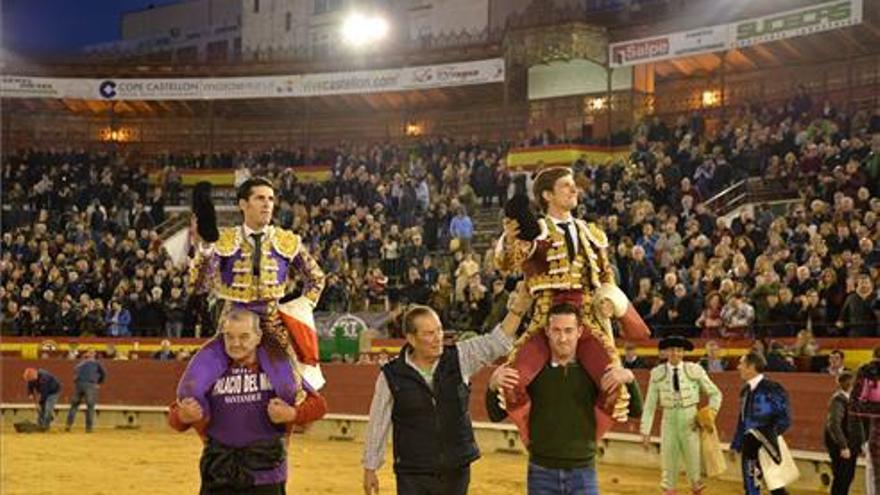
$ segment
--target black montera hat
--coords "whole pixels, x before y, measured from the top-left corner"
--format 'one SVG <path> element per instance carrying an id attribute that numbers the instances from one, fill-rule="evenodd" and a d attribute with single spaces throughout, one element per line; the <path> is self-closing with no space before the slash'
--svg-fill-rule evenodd
<path id="1" fill-rule="evenodd" d="M 681 336 L 676 335 L 663 338 L 659 343 L 659 349 L 662 350 L 670 348 L 682 348 L 687 351 L 692 351 L 694 348 L 694 344 L 687 339 Z"/>

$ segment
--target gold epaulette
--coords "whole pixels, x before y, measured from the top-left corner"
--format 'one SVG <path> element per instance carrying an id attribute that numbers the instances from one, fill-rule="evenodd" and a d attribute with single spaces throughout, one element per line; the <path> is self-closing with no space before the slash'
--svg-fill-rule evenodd
<path id="1" fill-rule="evenodd" d="M 219 238 L 215 244 L 216 252 L 221 256 L 231 256 L 240 249 L 241 238 L 239 234 L 241 228 L 237 227 L 224 227 L 219 229 Z"/>
<path id="2" fill-rule="evenodd" d="M 279 228 L 274 228 L 272 238 L 273 246 L 277 252 L 286 258 L 291 259 L 296 256 L 299 250 L 301 242 L 300 237 L 291 231 Z"/>
<path id="3" fill-rule="evenodd" d="M 608 240 L 607 236 L 604 231 L 600 228 L 594 223 L 587 223 L 587 228 L 586 233 L 589 240 L 599 248 L 603 249 L 608 247 Z"/>

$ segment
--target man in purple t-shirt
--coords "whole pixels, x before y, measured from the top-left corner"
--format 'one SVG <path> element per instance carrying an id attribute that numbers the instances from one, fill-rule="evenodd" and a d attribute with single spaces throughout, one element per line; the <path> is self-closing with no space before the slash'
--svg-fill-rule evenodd
<path id="1" fill-rule="evenodd" d="M 269 495 L 284 494 L 287 477 L 287 441 L 293 424 L 305 424 L 321 417 L 327 409 L 323 399 L 311 390 L 306 390 L 307 399 L 298 406 L 293 406 L 298 386 L 294 380 L 290 361 L 280 350 L 270 349 L 260 344 L 263 336 L 259 323 L 259 315 L 244 309 L 234 309 L 224 318 L 219 336 L 208 343 L 194 356 L 178 386 L 178 400 L 171 408 L 168 424 L 181 432 L 193 426 L 202 435 L 205 445 L 200 463 L 202 483 L 200 495 L 238 494 Z"/>

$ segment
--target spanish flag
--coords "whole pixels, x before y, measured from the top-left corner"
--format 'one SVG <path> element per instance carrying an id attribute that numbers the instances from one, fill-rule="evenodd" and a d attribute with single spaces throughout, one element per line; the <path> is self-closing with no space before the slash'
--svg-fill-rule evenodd
<path id="1" fill-rule="evenodd" d="M 304 295 L 279 305 L 279 314 L 292 339 L 292 346 L 297 356 L 303 376 L 310 385 L 317 390 L 321 388 L 325 381 L 318 365 L 319 353 L 317 330 L 313 316 L 314 303 Z"/>

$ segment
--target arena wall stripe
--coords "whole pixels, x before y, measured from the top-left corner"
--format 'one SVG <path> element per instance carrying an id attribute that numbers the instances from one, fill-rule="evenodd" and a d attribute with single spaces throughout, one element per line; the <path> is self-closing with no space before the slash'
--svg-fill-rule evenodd
<path id="1" fill-rule="evenodd" d="M 108 373 L 107 383 L 100 390 L 99 404 L 134 407 L 141 406 L 163 407 L 174 401 L 177 382 L 187 363 L 172 361 L 137 360 L 132 361 L 103 361 Z M 824 453 L 823 435 L 827 404 L 835 386 L 834 379 L 827 375 L 807 373 L 769 374 L 787 388 L 792 404 L 793 426 L 786 436 L 793 449 Z M 362 365 L 327 363 L 321 366 L 328 383 L 322 391 L 327 399 L 329 412 L 333 414 L 356 416 L 367 416 L 379 368 L 374 365 Z M 2 388 L 0 392 L 0 404 L 28 403 L 25 385 L 21 378 L 22 370 L 27 367 L 42 367 L 57 375 L 64 385 L 59 403 L 69 403 L 72 390 L 73 369 L 77 361 L 60 359 L 40 360 L 27 360 L 16 358 L 5 358 L 0 363 L 2 374 Z M 736 371 L 710 375 L 724 394 L 724 403 L 718 417 L 718 425 L 722 441 L 729 442 L 734 431 L 738 410 L 738 397 L 742 383 Z M 475 422 L 488 422 L 484 401 L 484 395 L 491 369 L 487 368 L 476 374 L 471 384 L 471 416 Z M 636 420 L 615 427 L 614 433 L 636 434 L 638 426 Z M 648 376 L 648 370 L 637 370 L 636 375 L 644 392 Z M 659 435 L 659 419 L 654 426 L 654 434 Z"/>

